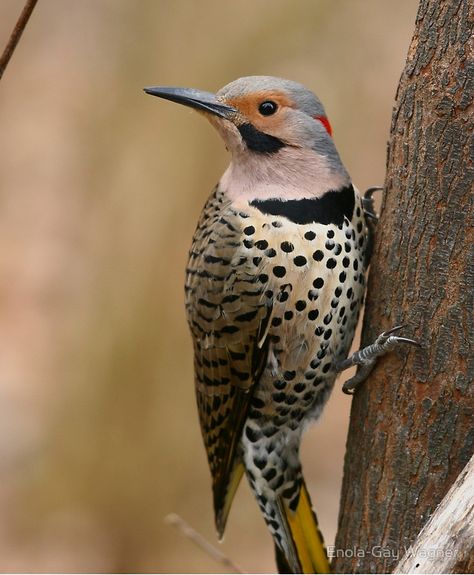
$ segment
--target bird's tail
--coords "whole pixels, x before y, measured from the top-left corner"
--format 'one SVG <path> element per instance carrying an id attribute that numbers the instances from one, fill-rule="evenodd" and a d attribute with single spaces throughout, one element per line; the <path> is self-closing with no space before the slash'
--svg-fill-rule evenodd
<path id="1" fill-rule="evenodd" d="M 312 507 L 309 495 L 303 480 L 296 511 L 291 510 L 286 502 L 281 497 L 278 501 L 278 514 L 283 527 L 284 537 L 280 544 L 275 542 L 276 560 L 279 573 L 330 573 L 330 567 L 322 535 L 319 529 L 317 519 Z"/>

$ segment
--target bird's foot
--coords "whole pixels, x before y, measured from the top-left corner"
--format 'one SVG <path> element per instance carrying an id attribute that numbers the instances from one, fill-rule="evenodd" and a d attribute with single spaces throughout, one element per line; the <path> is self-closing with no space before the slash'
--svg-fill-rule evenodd
<path id="1" fill-rule="evenodd" d="M 355 352 L 348 358 L 340 362 L 337 366 L 337 370 L 340 372 L 357 364 L 358 368 L 356 375 L 345 382 L 342 389 L 345 394 L 353 394 L 358 386 L 366 379 L 376 364 L 377 358 L 396 348 L 401 343 L 405 343 L 418 346 L 421 345 L 415 340 L 399 336 L 394 334 L 404 328 L 404 325 L 399 325 L 379 335 L 374 343 Z"/>
<path id="2" fill-rule="evenodd" d="M 367 189 L 364 194 L 362 201 L 364 212 L 365 217 L 369 220 L 371 220 L 375 223 L 377 223 L 379 218 L 376 212 L 375 213 L 373 194 L 377 191 L 382 191 L 383 187 L 379 186 L 375 186 Z"/>

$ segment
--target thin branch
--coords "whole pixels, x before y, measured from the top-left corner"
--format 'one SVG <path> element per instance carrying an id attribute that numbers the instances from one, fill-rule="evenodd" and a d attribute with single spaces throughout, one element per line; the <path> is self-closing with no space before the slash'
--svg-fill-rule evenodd
<path id="1" fill-rule="evenodd" d="M 242 574 L 246 573 L 241 568 L 219 550 L 211 544 L 200 534 L 178 515 L 173 513 L 165 517 L 165 522 L 175 526 L 184 536 L 192 541 L 202 550 L 215 561 L 235 573 Z"/>
<path id="2" fill-rule="evenodd" d="M 12 32 L 8 42 L 0 59 L 0 81 L 6 68 L 21 37 L 23 32 L 37 2 L 37 0 L 27 0 L 22 12 Z"/>
<path id="3" fill-rule="evenodd" d="M 408 550 L 393 572 L 398 574 L 415 573 L 449 573 L 470 572 L 460 566 L 465 566 L 472 557 L 474 542 L 474 456 L 473 456 L 437 508 L 428 522 L 419 534 L 415 542 Z"/>

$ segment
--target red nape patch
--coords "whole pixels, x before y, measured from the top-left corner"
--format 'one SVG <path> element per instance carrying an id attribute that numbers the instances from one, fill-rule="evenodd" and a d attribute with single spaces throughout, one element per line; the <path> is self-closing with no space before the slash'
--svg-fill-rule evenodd
<path id="1" fill-rule="evenodd" d="M 323 125 L 330 136 L 332 136 L 332 128 L 330 124 L 328 119 L 324 116 L 315 116 L 315 119 L 319 120 Z"/>

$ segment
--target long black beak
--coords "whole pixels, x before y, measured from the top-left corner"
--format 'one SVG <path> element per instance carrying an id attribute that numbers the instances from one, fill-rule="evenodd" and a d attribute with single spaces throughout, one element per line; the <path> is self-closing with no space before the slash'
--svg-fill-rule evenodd
<path id="1" fill-rule="evenodd" d="M 215 95 L 211 93 L 194 89 L 171 87 L 148 87 L 143 90 L 148 94 L 162 98 L 187 106 L 200 110 L 206 111 L 226 119 L 237 112 L 237 110 L 218 101 Z"/>

